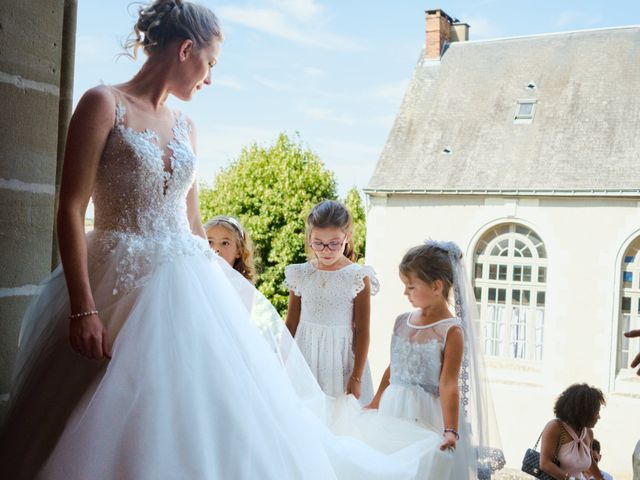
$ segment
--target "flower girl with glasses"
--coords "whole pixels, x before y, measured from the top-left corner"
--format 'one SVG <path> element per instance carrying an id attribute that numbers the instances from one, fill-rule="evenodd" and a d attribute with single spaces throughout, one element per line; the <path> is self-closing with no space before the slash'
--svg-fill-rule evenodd
<path id="1" fill-rule="evenodd" d="M 306 263 L 288 265 L 285 270 L 285 284 L 290 291 L 286 325 L 303 354 L 322 390 L 330 396 L 337 397 L 346 393 L 354 395 L 364 406 L 372 400 L 373 390 L 371 375 L 367 360 L 370 338 L 370 296 L 377 293 L 379 286 L 372 267 L 356 264 L 352 240 L 353 221 L 350 212 L 341 204 L 335 201 L 323 201 L 313 207 L 306 220 L 306 243 L 314 258 Z"/>

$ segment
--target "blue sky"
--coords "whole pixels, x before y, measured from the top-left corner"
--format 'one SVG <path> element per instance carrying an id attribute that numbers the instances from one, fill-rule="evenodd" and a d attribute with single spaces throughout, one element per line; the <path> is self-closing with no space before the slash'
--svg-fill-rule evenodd
<path id="1" fill-rule="evenodd" d="M 565 0 L 477 0 L 432 2 L 427 0 L 223 0 L 217 1 L 201 0 L 220 16 L 226 36 L 219 62 L 213 72 L 213 86 L 200 91 L 190 103 L 170 100 L 171 106 L 181 109 L 194 120 L 198 128 L 199 146 L 198 175 L 202 181 L 211 184 L 217 171 L 238 156 L 242 147 L 254 141 L 264 144 L 272 143 L 279 132 L 296 133 L 335 172 L 341 194 L 354 185 L 362 188 L 367 184 L 383 147 L 415 65 L 425 41 L 425 9 L 439 8 L 471 25 L 470 40 L 476 40 L 584 29 L 640 24 L 640 0 L 589 1 Z M 131 77 L 143 62 L 116 57 L 135 20 L 136 8 L 127 0 L 79 0 L 74 94 L 76 101 L 85 90 L 99 83 L 119 83 Z"/>

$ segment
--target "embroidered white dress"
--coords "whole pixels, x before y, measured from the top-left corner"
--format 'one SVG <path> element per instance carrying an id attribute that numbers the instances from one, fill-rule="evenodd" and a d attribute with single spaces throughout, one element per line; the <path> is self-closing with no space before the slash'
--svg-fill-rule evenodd
<path id="1" fill-rule="evenodd" d="M 188 480 L 413 479 L 418 471 L 417 459 L 401 449 L 390 455 L 377 452 L 354 439 L 334 437 L 325 426 L 320 391 L 301 356 L 298 364 L 284 362 L 250 321 L 247 306 L 251 304 L 251 295 L 241 298 L 229 279 L 248 287 L 249 283 L 211 252 L 205 240 L 192 235 L 187 218 L 186 197 L 195 177 L 188 122 L 178 114 L 170 143 L 171 173 L 164 170 L 163 152 L 153 131 L 138 132 L 126 126 L 125 105 L 118 104 L 115 124 L 109 136 L 99 164 L 94 195 L 96 229 L 87 236 L 89 278 L 96 304 L 113 346 L 111 361 L 93 362 L 72 351 L 68 339 L 69 300 L 62 268 L 55 269 L 24 316 L 7 420 L 0 433 L 0 477 L 15 480 L 29 479 L 76 480 Z M 297 357 L 291 337 L 289 357 Z"/>
<path id="2" fill-rule="evenodd" d="M 452 328 L 461 328 L 461 322 L 456 318 L 444 319 L 427 326 L 414 325 L 411 321 L 413 313 L 405 313 L 396 319 L 391 341 L 390 384 L 384 391 L 377 411 L 358 410 L 346 399 L 340 399 L 335 407 L 333 430 L 339 434 L 354 436 L 382 451 L 391 450 L 412 442 L 416 434 L 410 429 L 405 430 L 391 419 L 402 419 L 427 431 L 437 433 L 440 440 L 422 452 L 425 463 L 437 465 L 423 474 L 423 480 L 451 480 L 476 479 L 477 471 L 468 466 L 475 463 L 476 454 L 471 446 L 467 427 L 460 414 L 458 429 L 460 436 L 455 453 L 438 451 L 444 427 L 439 392 L 439 383 L 447 335 Z"/>
<path id="3" fill-rule="evenodd" d="M 335 397 L 344 394 L 354 367 L 354 299 L 364 288 L 364 277 L 369 278 L 372 296 L 378 292 L 379 284 L 374 271 L 370 266 L 363 266 L 354 263 L 335 271 L 320 270 L 310 263 L 288 265 L 285 270 L 285 285 L 296 295 L 301 297 L 301 307 L 300 320 L 295 336 L 295 340 L 320 386 L 326 394 Z M 361 378 L 361 404 L 367 405 L 373 398 L 373 385 L 368 361 Z"/>
<path id="4" fill-rule="evenodd" d="M 398 317 L 395 324 L 391 345 L 391 368 L 390 385 L 385 391 L 380 401 L 379 410 L 381 414 L 412 420 L 436 432 L 443 432 L 444 428 L 439 390 L 439 382 L 447 336 L 453 327 L 463 329 L 460 320 L 456 318 L 445 319 L 426 326 L 416 325 L 411 319 L 419 316 L 419 312 L 409 312 Z M 460 405 L 459 410 L 458 430 L 460 437 L 457 443 L 452 470 L 450 480 L 477 479 L 477 454 L 470 442 L 469 426 L 464 419 L 464 405 Z"/>

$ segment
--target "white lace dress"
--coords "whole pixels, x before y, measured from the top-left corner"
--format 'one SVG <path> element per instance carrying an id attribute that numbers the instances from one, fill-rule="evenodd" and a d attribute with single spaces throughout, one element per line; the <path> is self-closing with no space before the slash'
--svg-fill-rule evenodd
<path id="1" fill-rule="evenodd" d="M 403 419 L 412 425 L 418 426 L 437 435 L 439 440 L 422 452 L 426 463 L 434 465 L 422 478 L 426 480 L 452 480 L 475 479 L 477 472 L 469 468 L 476 456 L 470 444 L 467 426 L 463 421 L 461 412 L 458 428 L 460 436 L 455 453 L 438 451 L 444 427 L 439 392 L 439 381 L 447 335 L 452 328 L 461 328 L 461 321 L 456 318 L 445 319 L 427 326 L 419 326 L 411 322 L 412 317 L 418 317 L 419 312 L 401 314 L 396 320 L 391 342 L 390 384 L 384 391 L 377 411 L 358 410 L 347 400 L 338 402 L 335 409 L 333 429 L 337 433 L 356 437 L 380 450 L 393 449 L 412 442 L 416 435 L 412 430 L 399 427 L 392 419 Z"/>
<path id="2" fill-rule="evenodd" d="M 302 357 L 297 364 L 283 361 L 250 321 L 247 305 L 251 305 L 251 295 L 240 297 L 229 279 L 239 279 L 237 285 L 249 288 L 249 283 L 211 252 L 205 240 L 192 235 L 187 218 L 186 196 L 194 181 L 195 158 L 189 142 L 189 123 L 178 113 L 170 144 L 171 172 L 165 171 L 162 151 L 154 132 L 129 129 L 124 104 L 118 103 L 116 119 L 99 163 L 94 194 L 95 230 L 87 237 L 89 277 L 96 305 L 113 346 L 111 361 L 93 362 L 73 352 L 68 341 L 69 300 L 62 270 L 59 266 L 43 284 L 40 294 L 30 305 L 24 317 L 7 419 L 0 433 L 0 477 L 9 479 L 100 480 L 188 480 L 413 479 L 418 471 L 417 462 L 399 450 L 390 455 L 377 452 L 355 440 L 333 436 L 323 424 L 321 394 Z M 297 357 L 294 345 L 288 357 Z"/>
<path id="3" fill-rule="evenodd" d="M 310 263 L 288 265 L 285 270 L 285 285 L 301 299 L 300 321 L 295 335 L 295 339 L 319 385 L 326 394 L 335 397 L 343 395 L 353 371 L 355 358 L 354 349 L 354 298 L 364 289 L 364 277 L 369 278 L 372 296 L 378 292 L 379 284 L 374 271 L 370 266 L 362 266 L 354 263 L 335 271 L 320 270 Z M 373 385 L 368 361 L 361 378 L 361 405 L 369 404 L 373 397 Z"/>
<path id="4" fill-rule="evenodd" d="M 395 323 L 391 344 L 390 383 L 380 401 L 379 412 L 384 415 L 408 419 L 441 434 L 444 428 L 439 390 L 439 382 L 447 336 L 452 328 L 462 328 L 460 320 L 456 318 L 444 319 L 426 326 L 416 325 L 412 322 L 412 318 L 419 318 L 419 312 L 411 312 L 399 316 Z M 470 443 L 468 428 L 463 415 L 463 405 L 460 405 L 458 428 L 460 439 L 457 443 L 452 472 L 448 478 L 454 480 L 471 478 L 475 480 L 476 472 L 469 470 L 468 466 L 475 463 L 468 459 L 477 457 Z"/>

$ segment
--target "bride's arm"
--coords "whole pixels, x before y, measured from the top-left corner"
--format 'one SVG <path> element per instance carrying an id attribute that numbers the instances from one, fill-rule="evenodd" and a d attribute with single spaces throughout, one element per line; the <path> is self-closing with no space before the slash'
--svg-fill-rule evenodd
<path id="1" fill-rule="evenodd" d="M 195 179 L 187 195 L 187 212 L 191 230 L 193 234 L 201 237 L 207 239 L 206 233 L 203 226 L 199 206 L 199 201 L 197 179 Z M 190 127 L 190 131 L 189 135 L 194 155 L 197 155 L 197 141 L 196 128 L 192 121 L 188 119 Z"/>
<path id="2" fill-rule="evenodd" d="M 57 230 L 61 259 L 69 293 L 71 313 L 76 314 L 95 311 L 96 307 L 89 282 L 84 224 L 86 209 L 94 187 L 97 169 L 107 138 L 115 120 L 115 100 L 105 87 L 97 87 L 86 92 L 78 104 L 70 122 L 66 144 L 57 220 Z M 90 358 L 100 359 L 110 355 L 104 328 L 101 321 L 97 315 L 87 315 L 70 321 L 70 341 L 74 350 Z"/>

